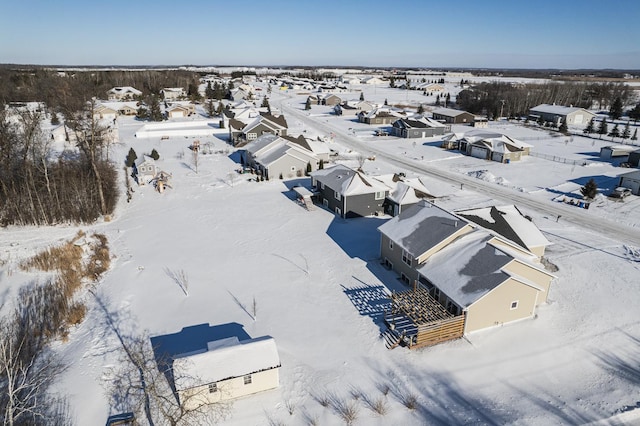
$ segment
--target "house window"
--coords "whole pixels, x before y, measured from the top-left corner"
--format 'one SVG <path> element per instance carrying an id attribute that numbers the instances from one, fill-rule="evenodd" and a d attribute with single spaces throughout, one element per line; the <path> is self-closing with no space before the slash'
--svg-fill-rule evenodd
<path id="1" fill-rule="evenodd" d="M 335 191 L 334 192 L 334 196 L 336 200 L 341 200 L 341 194 L 339 192 Z"/>
<path id="2" fill-rule="evenodd" d="M 410 284 L 410 280 L 408 276 L 405 275 L 407 274 L 401 273 L 401 280 L 406 284 Z"/>
<path id="3" fill-rule="evenodd" d="M 510 310 L 514 310 L 518 308 L 518 305 L 519 301 L 518 300 L 511 302 Z"/>
<path id="4" fill-rule="evenodd" d="M 291 169 L 291 171 L 295 171 L 296 170 L 295 166 L 292 166 Z"/>
<path id="5" fill-rule="evenodd" d="M 249 140 L 253 140 L 256 139 L 257 136 L 256 133 L 248 133 L 247 135 L 247 139 Z"/>
<path id="6" fill-rule="evenodd" d="M 218 391 L 217 384 L 218 383 L 210 383 L 208 387 L 209 389 L 209 393 L 214 393 Z"/>
<path id="7" fill-rule="evenodd" d="M 394 269 L 393 268 L 393 265 L 386 257 L 384 260 L 384 265 L 390 270 Z"/>
<path id="8" fill-rule="evenodd" d="M 335 209 L 335 213 L 339 216 L 341 216 L 341 209 L 337 207 Z"/>
<path id="9" fill-rule="evenodd" d="M 438 287 L 434 287 L 433 292 L 434 299 L 438 300 L 439 302 L 440 296 L 440 291 Z"/>
<path id="10" fill-rule="evenodd" d="M 320 186 L 323 191 L 325 188 L 325 187 L 324 183 L 321 182 Z"/>
<path id="11" fill-rule="evenodd" d="M 250 374 L 243 376 L 244 382 L 244 384 L 247 385 L 252 383 L 252 378 L 251 374 Z"/>
<path id="12" fill-rule="evenodd" d="M 411 255 L 404 250 L 403 249 L 402 256 L 402 261 L 409 266 L 413 265 L 412 264 L 412 261 L 413 259 Z"/>
<path id="13" fill-rule="evenodd" d="M 323 202 L 322 203 L 324 207 L 328 207 L 328 200 L 323 198 Z"/>
<path id="14" fill-rule="evenodd" d="M 392 250 L 393 250 L 394 246 L 394 244 L 392 240 L 389 240 L 389 249 Z"/>
<path id="15" fill-rule="evenodd" d="M 380 200 L 385 198 L 385 192 L 383 191 L 379 191 L 381 192 L 375 192 L 375 200 Z"/>

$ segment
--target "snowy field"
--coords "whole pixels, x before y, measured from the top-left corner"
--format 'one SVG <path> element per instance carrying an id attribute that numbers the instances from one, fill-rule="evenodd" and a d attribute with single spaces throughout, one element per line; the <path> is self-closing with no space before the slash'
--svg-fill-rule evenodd
<path id="1" fill-rule="evenodd" d="M 238 157 L 226 142 L 224 134 L 196 138 L 211 145 L 213 154 L 201 155 L 196 174 L 187 149 L 196 137 L 134 138 L 143 124 L 131 118 L 120 118 L 120 144 L 113 148 L 112 158 L 123 158 L 131 146 L 139 155 L 157 149 L 161 168 L 173 174 L 172 188 L 160 195 L 150 187 L 136 188 L 130 204 L 123 195 L 112 220 L 82 227 L 10 228 L 0 231 L 1 302 L 9 302 L 17 287 L 39 279 L 38 275 L 19 271 L 17 263 L 44 247 L 72 237 L 79 228 L 106 234 L 113 256 L 112 268 L 94 290 L 106 312 L 89 292 L 84 295 L 89 308 L 86 321 L 72 331 L 68 342 L 55 345 L 71 366 L 57 387 L 69 396 L 77 425 L 102 424 L 110 412 L 104 388 L 119 344 L 106 319 L 127 336 L 146 331 L 153 336 L 180 332 L 185 327 L 238 324 L 251 337 L 274 336 L 282 363 L 279 389 L 236 400 L 225 425 L 262 425 L 345 424 L 334 408 L 319 403 L 325 396 L 344 403 L 353 401 L 358 408 L 357 425 L 486 424 L 632 424 L 640 418 L 625 412 L 626 419 L 605 420 L 638 405 L 640 398 L 639 245 L 624 244 L 599 233 L 534 210 L 525 210 L 552 243 L 546 256 L 559 267 L 547 304 L 541 306 L 535 319 L 476 333 L 464 339 L 414 351 L 401 348 L 388 351 L 380 337 L 380 314 L 387 305 L 386 293 L 404 288 L 396 275 L 380 266 L 378 228 L 387 218 L 341 219 L 320 208 L 309 212 L 296 203 L 290 187 L 305 180 L 249 182 L 251 175 L 236 173 Z M 565 143 L 566 138 L 504 122 L 490 128 L 534 144 L 535 150 L 594 164 L 573 166 L 532 157 L 511 165 L 488 162 L 439 149 L 435 139 L 409 140 L 373 136 L 368 126 L 326 114 L 328 107 L 313 107 L 309 119 L 287 117 L 291 131 L 323 136 L 332 131 L 337 135 L 331 146 L 353 166 L 353 152 L 339 137 L 356 128 L 356 137 L 375 149 L 443 170 L 481 177 L 545 200 L 574 192 L 593 176 L 603 190 L 614 185 L 616 174 L 626 171 L 594 158 L 600 147 L 611 143 L 577 136 Z M 619 203 L 603 197 L 588 213 L 635 227 L 640 226 L 639 197 L 632 196 Z M 431 179 L 439 204 L 450 209 L 490 204 L 493 200 L 450 183 Z M 362 87 L 368 100 L 418 104 L 423 94 L 383 88 Z M 303 109 L 304 95 L 274 93 L 271 105 Z M 185 270 L 190 281 L 187 296 L 168 275 L 166 270 Z M 369 174 L 402 171 L 379 159 L 365 163 Z M 385 415 L 375 414 L 366 401 L 384 398 L 389 409 Z M 417 409 L 409 410 L 401 402 L 411 395 L 417 396 Z M 257 309 L 256 320 L 247 311 L 255 297 Z M 356 91 L 345 99 L 358 99 Z"/>

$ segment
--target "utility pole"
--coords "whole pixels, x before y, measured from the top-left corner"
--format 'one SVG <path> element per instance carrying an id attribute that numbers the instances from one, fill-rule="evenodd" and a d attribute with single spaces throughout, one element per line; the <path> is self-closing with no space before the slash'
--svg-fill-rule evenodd
<path id="1" fill-rule="evenodd" d="M 505 102 L 504 98 L 502 101 L 501 99 L 501 105 L 502 103 L 501 107 L 500 118 L 501 120 L 503 116 L 503 111 Z"/>

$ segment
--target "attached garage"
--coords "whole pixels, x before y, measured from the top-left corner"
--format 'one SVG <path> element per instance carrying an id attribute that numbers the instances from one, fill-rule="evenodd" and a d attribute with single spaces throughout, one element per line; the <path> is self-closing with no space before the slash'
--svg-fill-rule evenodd
<path id="1" fill-rule="evenodd" d="M 483 159 L 487 159 L 489 151 L 485 148 L 477 146 L 472 146 L 471 149 L 470 156 Z"/>

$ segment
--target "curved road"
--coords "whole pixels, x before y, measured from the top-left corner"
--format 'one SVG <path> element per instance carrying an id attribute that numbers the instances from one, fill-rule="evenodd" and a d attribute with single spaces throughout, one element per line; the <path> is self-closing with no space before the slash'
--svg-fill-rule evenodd
<path id="1" fill-rule="evenodd" d="M 528 194 L 457 173 L 435 168 L 409 160 L 407 158 L 376 150 L 371 146 L 346 133 L 341 129 L 311 118 L 302 111 L 291 107 L 287 102 L 281 101 L 280 106 L 281 110 L 310 126 L 328 134 L 333 133 L 340 137 L 340 143 L 366 155 L 373 155 L 390 163 L 404 168 L 408 170 L 459 185 L 463 184 L 465 188 L 505 202 L 520 205 L 554 217 L 561 215 L 561 221 L 567 221 L 573 224 L 605 235 L 611 238 L 640 248 L 640 229 L 602 217 L 589 214 L 587 210 L 548 200 L 537 199 Z"/>

